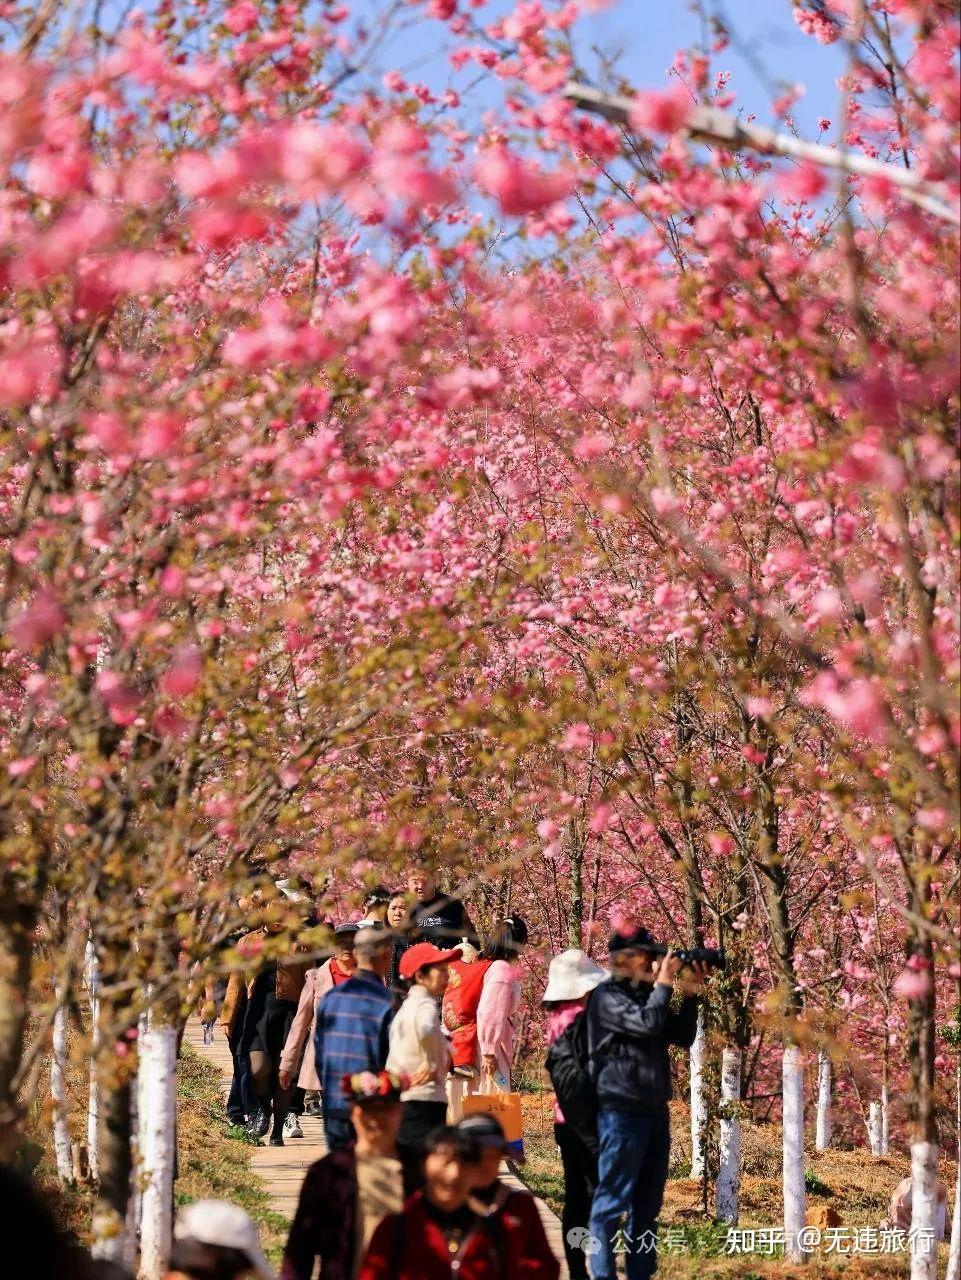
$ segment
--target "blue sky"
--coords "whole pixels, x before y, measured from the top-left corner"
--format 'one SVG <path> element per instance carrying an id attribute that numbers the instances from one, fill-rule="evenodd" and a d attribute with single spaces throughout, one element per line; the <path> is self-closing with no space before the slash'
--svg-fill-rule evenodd
<path id="1" fill-rule="evenodd" d="M 794 110 L 795 121 L 805 136 L 816 137 L 818 116 L 836 119 L 839 95 L 835 81 L 843 68 L 844 46 L 820 46 L 802 33 L 793 20 L 790 0 L 704 0 L 705 9 L 722 17 L 735 37 L 726 51 L 712 56 L 712 71 L 730 70 L 737 104 L 757 113 L 760 121 L 774 123 L 769 104 L 784 84 L 804 83 L 807 91 Z M 685 0 L 615 0 L 607 8 L 579 20 L 573 31 L 574 44 L 583 65 L 596 66 L 592 48 L 622 52 L 617 64 L 624 76 L 638 88 L 667 85 L 668 71 L 676 52 L 702 40 L 702 20 Z M 444 52 L 454 44 L 444 24 L 424 17 L 422 7 L 413 5 L 401 11 L 401 26 L 391 34 L 378 51 L 376 65 L 378 72 L 394 68 L 413 81 L 424 81 L 434 90 L 453 85 L 460 93 L 477 75 L 474 66 L 454 74 Z M 489 82 L 467 99 L 480 110 L 498 107 L 496 86 Z M 513 0 L 493 0 L 476 14 L 481 23 L 514 8 Z M 371 15 L 382 10 L 384 0 L 371 0 L 364 6 Z"/>

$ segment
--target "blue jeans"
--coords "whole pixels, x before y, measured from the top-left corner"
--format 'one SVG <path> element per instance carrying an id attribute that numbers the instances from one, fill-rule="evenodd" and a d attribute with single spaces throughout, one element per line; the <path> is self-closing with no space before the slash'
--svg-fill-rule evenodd
<path id="1" fill-rule="evenodd" d="M 323 1112 L 323 1124 L 326 1143 L 329 1151 L 340 1150 L 353 1145 L 355 1141 L 355 1132 L 348 1112 L 330 1112 L 325 1108 Z"/>
<path id="2" fill-rule="evenodd" d="M 601 1252 L 589 1258 L 592 1280 L 615 1280 L 618 1251 L 625 1256 L 628 1280 L 649 1280 L 657 1268 L 657 1256 L 648 1233 L 655 1233 L 668 1171 L 670 1145 L 669 1116 L 666 1108 L 657 1114 L 630 1113 L 601 1109 L 598 1116 L 599 1159 L 598 1182 L 591 1209 L 590 1233 L 601 1242 Z M 620 1249 L 615 1250 L 615 1239 L 621 1226 L 622 1215 L 626 1215 L 626 1235 L 619 1238 Z"/>

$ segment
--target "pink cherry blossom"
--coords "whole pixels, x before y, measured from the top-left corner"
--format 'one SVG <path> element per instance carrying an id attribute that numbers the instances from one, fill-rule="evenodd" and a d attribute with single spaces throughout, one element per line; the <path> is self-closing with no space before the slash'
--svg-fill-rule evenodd
<path id="1" fill-rule="evenodd" d="M 258 21 L 258 7 L 249 0 L 241 0 L 241 2 L 232 4 L 224 13 L 223 22 L 234 35 L 240 35 L 256 28 Z"/>
<path id="2" fill-rule="evenodd" d="M 200 651 L 194 646 L 184 646 L 176 651 L 170 665 L 161 680 L 161 686 L 165 693 L 176 699 L 187 697 L 197 689 L 200 680 L 202 661 Z"/>
<path id="3" fill-rule="evenodd" d="M 892 989 L 895 994 L 907 1001 L 924 999 L 932 990 L 932 982 L 930 973 L 914 969 L 906 966 L 894 982 Z"/>
<path id="4" fill-rule="evenodd" d="M 27 606 L 13 616 L 9 625 L 9 634 L 14 643 L 25 649 L 40 648 L 60 633 L 66 624 L 66 617 L 53 591 L 45 586 L 38 590 Z"/>
<path id="5" fill-rule="evenodd" d="M 688 90 L 679 84 L 663 91 L 649 90 L 636 95 L 631 111 L 631 123 L 637 130 L 672 133 L 683 127 L 689 121 L 695 105 Z"/>
<path id="6" fill-rule="evenodd" d="M 496 147 L 484 152 L 475 167 L 475 177 L 481 188 L 496 199 L 505 215 L 518 216 L 538 212 L 562 199 L 571 192 L 572 179 L 562 172 L 546 173 L 523 161 L 503 147 Z"/>
<path id="7" fill-rule="evenodd" d="M 823 171 L 812 162 L 805 162 L 779 175 L 776 184 L 778 192 L 786 199 L 802 202 L 818 198 L 826 189 L 827 181 Z"/>
<path id="8" fill-rule="evenodd" d="M 49 399 L 54 395 L 57 387 L 62 362 L 59 350 L 53 340 L 28 344 L 18 348 L 0 352 L 0 405 L 7 407 L 23 407 L 36 399 Z"/>
<path id="9" fill-rule="evenodd" d="M 589 725 L 583 721 L 569 726 L 565 732 L 560 744 L 560 750 L 566 752 L 572 752 L 584 750 L 591 746 L 593 739 L 593 735 Z"/>

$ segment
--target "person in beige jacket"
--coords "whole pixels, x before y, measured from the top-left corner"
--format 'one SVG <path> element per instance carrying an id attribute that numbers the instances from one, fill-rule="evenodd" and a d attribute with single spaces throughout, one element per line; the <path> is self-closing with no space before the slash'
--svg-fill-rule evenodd
<path id="1" fill-rule="evenodd" d="M 355 923 L 336 927 L 334 931 L 335 954 L 322 965 L 308 971 L 295 1015 L 282 1052 L 280 1062 L 280 1085 L 289 1089 L 298 1070 L 297 1086 L 305 1091 L 319 1093 L 321 1088 L 313 1047 L 317 1007 L 320 1000 L 329 990 L 347 980 L 357 970 L 353 944 L 358 927 Z M 319 1114 L 319 1107 L 312 1103 L 307 1110 L 307 1114 Z"/>
<path id="2" fill-rule="evenodd" d="M 411 983 L 410 990 L 391 1024 L 386 1069 L 390 1072 L 411 1077 L 411 1086 L 401 1094 L 403 1113 L 397 1144 L 403 1158 L 417 1167 L 428 1133 L 445 1123 L 447 1107 L 446 1082 L 450 1061 L 449 1047 L 441 1025 L 439 1002 L 449 981 L 449 963 L 460 956 L 460 948 L 443 951 L 431 942 L 417 943 L 405 951 L 400 961 L 400 976 Z"/>

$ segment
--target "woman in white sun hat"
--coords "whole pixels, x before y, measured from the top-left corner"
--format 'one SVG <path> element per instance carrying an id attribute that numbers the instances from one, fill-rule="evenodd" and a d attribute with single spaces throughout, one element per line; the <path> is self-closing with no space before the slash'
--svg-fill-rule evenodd
<path id="1" fill-rule="evenodd" d="M 187 1205 L 178 1214 L 173 1233 L 174 1237 L 167 1280 L 277 1280 L 261 1248 L 256 1225 L 241 1207 L 225 1201 L 203 1200 Z"/>
<path id="2" fill-rule="evenodd" d="M 584 1008 L 591 992 L 610 975 L 581 949 L 571 948 L 553 958 L 549 966 L 547 986 L 542 1000 L 546 1014 L 546 1035 L 548 1046 L 552 1045 Z M 564 1205 L 562 1217 L 562 1230 L 565 1241 L 573 1227 L 587 1227 L 594 1192 L 597 1184 L 597 1151 L 591 1149 L 577 1130 L 567 1124 L 555 1097 L 555 1138 L 561 1155 L 564 1177 Z M 570 1280 L 587 1280 L 586 1254 L 580 1249 L 566 1246 Z"/>

